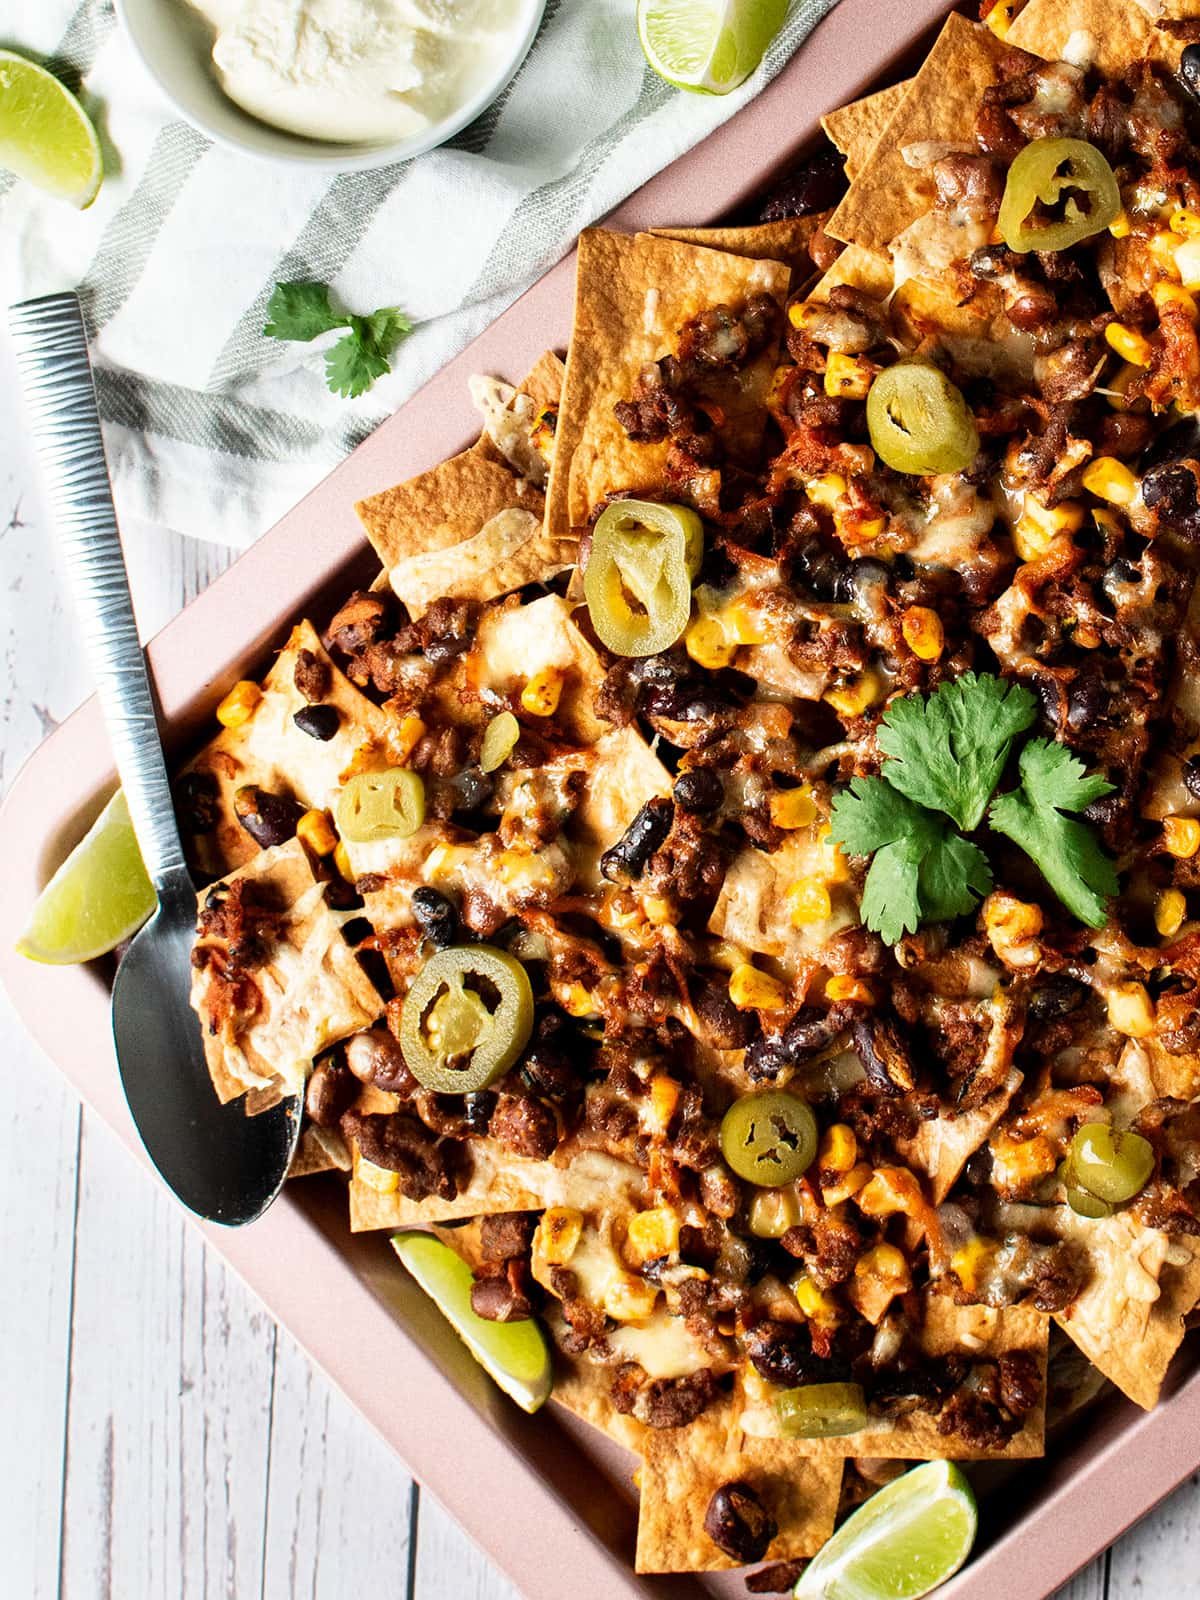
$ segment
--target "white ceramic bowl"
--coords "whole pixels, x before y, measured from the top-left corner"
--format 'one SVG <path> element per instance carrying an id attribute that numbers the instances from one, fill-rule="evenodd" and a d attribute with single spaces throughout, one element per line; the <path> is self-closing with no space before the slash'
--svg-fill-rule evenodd
<path id="1" fill-rule="evenodd" d="M 468 102 L 416 135 L 385 143 L 338 143 L 307 138 L 269 125 L 248 114 L 223 93 L 211 59 L 212 29 L 185 0 L 116 0 L 117 13 L 142 62 L 181 116 L 214 142 L 259 158 L 338 171 L 363 170 L 409 159 L 445 142 L 483 112 L 510 82 L 533 44 L 547 0 L 521 0 L 520 21 L 510 50 L 498 57 L 486 81 Z"/>

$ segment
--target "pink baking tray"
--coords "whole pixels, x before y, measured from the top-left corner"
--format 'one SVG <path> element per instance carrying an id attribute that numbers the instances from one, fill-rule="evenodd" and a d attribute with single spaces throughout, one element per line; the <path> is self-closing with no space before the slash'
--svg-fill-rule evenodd
<path id="1" fill-rule="evenodd" d="M 382 1235 L 350 1236 L 343 1190 L 335 1179 L 294 1183 L 262 1221 L 238 1232 L 205 1226 L 207 1239 L 530 1600 L 558 1600 L 567 1591 L 601 1600 L 744 1595 L 740 1576 L 638 1579 L 632 1570 L 636 1509 L 628 1458 L 555 1407 L 529 1419 L 500 1397 L 395 1261 Z M 222 693 L 281 642 L 292 619 L 354 574 L 374 575 L 352 504 L 462 449 L 477 430 L 465 382 L 472 371 L 520 375 L 547 346 L 564 347 L 570 326 L 573 260 L 558 265 L 367 441 L 147 647 L 168 745 L 180 753 L 195 741 Z M 1184 1369 L 1169 1401 L 1148 1417 L 1120 1404 L 1091 1417 L 1046 1463 L 1024 1463 L 985 1495 L 982 1547 L 969 1568 L 941 1592 L 946 1600 L 1035 1600 L 1052 1592 L 1200 1464 L 1200 1374 Z M 110 1038 L 108 990 L 101 970 L 41 968 L 17 958 L 12 947 L 35 894 L 99 809 L 115 780 L 97 704 L 88 701 L 35 753 L 12 786 L 0 826 L 0 974 L 29 1030 L 87 1101 L 144 1160 L 119 1087 Z M 625 228 L 708 223 L 737 209 L 814 134 L 821 114 L 894 77 L 945 10 L 944 0 L 842 0 L 775 82 L 737 117 L 628 200 L 610 220 Z"/>

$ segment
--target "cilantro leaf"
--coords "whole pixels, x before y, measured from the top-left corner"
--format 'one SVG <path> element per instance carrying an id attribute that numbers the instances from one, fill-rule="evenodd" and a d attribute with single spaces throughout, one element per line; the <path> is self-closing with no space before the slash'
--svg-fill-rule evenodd
<path id="1" fill-rule="evenodd" d="M 985 855 L 976 845 L 949 828 L 944 828 L 941 837 L 925 854 L 920 864 L 919 895 L 923 919 L 929 921 L 945 921 L 976 911 L 979 900 L 989 892 L 993 883 L 992 873 Z"/>
<path id="2" fill-rule="evenodd" d="M 977 897 L 987 893 L 993 880 L 983 852 L 952 829 L 945 820 L 915 804 L 878 777 L 856 778 L 833 801 L 831 837 L 851 855 L 874 855 L 864 885 L 860 911 L 866 926 L 892 944 L 923 921 L 946 920 L 976 909 Z"/>
<path id="3" fill-rule="evenodd" d="M 326 354 L 326 381 L 332 392 L 352 399 L 367 390 L 378 378 L 390 371 L 390 359 L 397 345 L 413 329 L 411 321 L 398 307 L 382 307 L 366 316 L 334 312 L 327 285 L 313 282 L 277 283 L 268 305 L 269 320 L 263 330 L 266 336 L 283 340 L 306 342 L 340 327 L 348 330 Z"/>
<path id="4" fill-rule="evenodd" d="M 1026 744 L 1019 761 L 1021 787 L 998 797 L 990 807 L 989 820 L 993 829 L 1009 838 L 1031 857 L 1063 905 L 1078 919 L 1090 927 L 1100 927 L 1106 919 L 1106 900 L 1119 890 L 1115 866 L 1089 825 L 1063 815 L 1063 811 L 1079 811 L 1114 788 L 1099 775 L 1087 776 L 1084 766 L 1065 746 L 1048 739 L 1035 739 Z"/>
<path id="5" fill-rule="evenodd" d="M 904 932 L 916 932 L 923 915 L 919 895 L 919 874 L 920 848 L 914 841 L 900 839 L 885 845 L 875 853 L 865 880 L 860 909 L 865 926 L 880 935 L 890 946 L 898 943 Z"/>
<path id="6" fill-rule="evenodd" d="M 268 321 L 263 330 L 266 336 L 280 340 L 307 342 L 332 329 L 349 325 L 349 319 L 334 312 L 330 303 L 328 286 L 315 282 L 300 281 L 277 284 L 268 303 Z"/>
<path id="7" fill-rule="evenodd" d="M 1036 699 L 1027 687 L 990 675 L 968 672 L 955 682 L 942 684 L 928 696 L 910 695 L 895 700 L 885 714 L 878 732 L 879 747 L 887 757 L 881 772 L 890 785 L 916 803 L 949 815 L 966 833 L 978 827 L 1009 754 L 1013 738 L 1031 725 L 1036 714 Z"/>

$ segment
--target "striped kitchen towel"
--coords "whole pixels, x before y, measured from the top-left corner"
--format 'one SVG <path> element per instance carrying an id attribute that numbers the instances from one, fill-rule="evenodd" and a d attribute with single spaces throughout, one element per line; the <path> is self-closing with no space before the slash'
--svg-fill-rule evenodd
<path id="1" fill-rule="evenodd" d="M 2 41 L 45 61 L 84 96 L 104 144 L 107 176 L 95 205 L 80 214 L 0 172 L 0 284 L 7 300 L 79 286 L 88 320 L 115 492 L 121 515 L 236 546 L 253 540 L 564 252 L 577 233 L 731 115 L 774 74 L 835 0 L 793 0 L 786 26 L 752 81 L 724 100 L 678 93 L 647 69 L 637 43 L 633 0 L 550 0 L 536 45 L 506 96 L 437 152 L 375 171 L 334 175 L 269 164 L 216 147 L 174 115 L 124 37 L 109 0 L 7 0 Z M 322 280 L 353 311 L 396 303 L 419 325 L 394 358 L 392 373 L 354 402 L 327 392 L 320 349 L 264 339 L 265 304 L 277 280 Z"/>

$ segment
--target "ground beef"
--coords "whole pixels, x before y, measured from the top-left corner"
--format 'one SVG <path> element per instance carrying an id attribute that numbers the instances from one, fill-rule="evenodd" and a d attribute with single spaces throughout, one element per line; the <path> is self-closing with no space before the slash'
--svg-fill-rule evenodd
<path id="1" fill-rule="evenodd" d="M 511 1094 L 499 1094 L 489 1127 L 490 1135 L 515 1154 L 535 1160 L 544 1160 L 552 1154 L 558 1143 L 559 1127 L 554 1111 L 544 1103 L 530 1096 Z"/>
<path id="2" fill-rule="evenodd" d="M 435 1136 L 418 1117 L 406 1112 L 365 1115 L 350 1111 L 340 1119 L 343 1137 L 357 1148 L 362 1158 L 374 1165 L 398 1173 L 401 1192 L 409 1199 L 420 1200 L 433 1195 L 446 1200 L 455 1198 L 469 1171 L 469 1158 L 465 1147 L 456 1141 Z"/>
<path id="3" fill-rule="evenodd" d="M 678 1378 L 649 1380 L 642 1366 L 628 1361 L 618 1367 L 609 1389 L 615 1409 L 622 1414 L 631 1415 L 648 1426 L 658 1430 L 690 1425 L 717 1397 L 719 1390 L 714 1373 L 708 1368 Z"/>
<path id="4" fill-rule="evenodd" d="M 483 1260 L 491 1264 L 528 1255 L 537 1222 L 536 1214 L 527 1212 L 508 1212 L 482 1217 L 480 1225 L 480 1241 Z"/>

